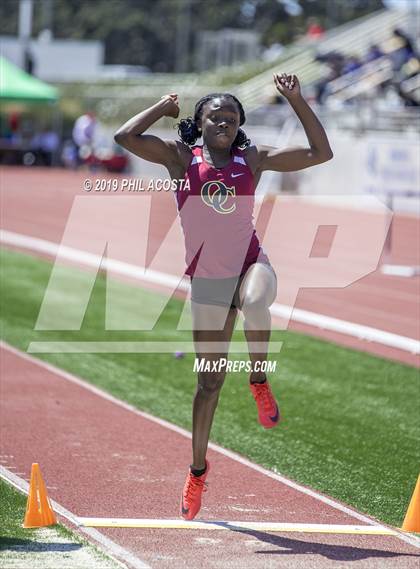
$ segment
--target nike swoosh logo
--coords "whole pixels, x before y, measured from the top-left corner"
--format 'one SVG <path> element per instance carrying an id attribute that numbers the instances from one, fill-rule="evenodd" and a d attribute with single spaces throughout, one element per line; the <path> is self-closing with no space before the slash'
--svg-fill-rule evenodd
<path id="1" fill-rule="evenodd" d="M 184 508 L 183 504 L 182 502 L 181 511 L 182 509 L 182 514 L 188 514 L 189 510 L 189 508 Z"/>
<path id="2" fill-rule="evenodd" d="M 270 415 L 270 420 L 273 422 L 277 422 L 279 418 L 279 410 L 277 404 L 276 406 L 276 413 L 272 418 Z"/>
<path id="3" fill-rule="evenodd" d="M 233 173 L 232 172 L 231 177 L 236 178 L 236 177 L 244 175 L 244 173 L 239 173 L 235 174 Z"/>

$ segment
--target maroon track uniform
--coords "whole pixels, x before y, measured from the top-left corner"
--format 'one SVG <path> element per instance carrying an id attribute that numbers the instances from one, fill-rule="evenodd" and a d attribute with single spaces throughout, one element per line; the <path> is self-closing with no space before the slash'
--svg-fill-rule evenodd
<path id="1" fill-rule="evenodd" d="M 262 250 L 253 225 L 253 212 L 255 197 L 255 188 L 254 177 L 244 157 L 244 152 L 236 148 L 232 148 L 231 162 L 223 168 L 215 168 L 206 162 L 202 150 L 202 146 L 192 147 L 193 157 L 184 178 L 189 181 L 189 190 L 178 190 L 175 194 L 185 240 L 187 273 L 192 279 L 192 299 L 200 303 L 227 305 L 231 304 L 237 283 L 251 265 L 257 261 L 270 265 L 267 255 Z"/>

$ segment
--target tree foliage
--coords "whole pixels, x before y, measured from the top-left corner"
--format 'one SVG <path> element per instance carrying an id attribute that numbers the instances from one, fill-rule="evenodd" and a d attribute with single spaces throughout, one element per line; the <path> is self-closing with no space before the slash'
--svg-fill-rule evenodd
<path id="1" fill-rule="evenodd" d="M 301 14 L 293 15 L 288 13 L 286 0 L 52 0 L 52 30 L 54 38 L 97 39 L 105 43 L 105 62 L 109 64 L 126 64 L 145 65 L 155 71 L 172 71 L 176 68 L 177 46 L 181 40 L 184 44 L 188 70 L 193 70 L 194 63 L 193 54 L 200 39 L 200 32 L 207 30 L 218 30 L 226 27 L 255 30 L 261 34 L 261 43 L 266 46 L 276 42 L 289 43 L 305 31 L 307 17 L 315 16 L 324 27 L 329 28 L 383 7 L 381 0 L 297 0 L 302 9 Z M 19 0 L 0 0 L 0 34 L 17 35 Z M 49 0 L 34 0 L 33 38 L 48 25 L 46 4 Z"/>

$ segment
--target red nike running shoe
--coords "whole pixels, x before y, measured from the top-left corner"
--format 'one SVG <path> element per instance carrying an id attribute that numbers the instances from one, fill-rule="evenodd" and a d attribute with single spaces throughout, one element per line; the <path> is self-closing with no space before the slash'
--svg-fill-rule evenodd
<path id="1" fill-rule="evenodd" d="M 181 498 L 180 511 L 182 517 L 186 520 L 193 520 L 201 508 L 201 499 L 202 493 L 207 491 L 207 485 L 205 481 L 209 471 L 210 466 L 208 461 L 206 459 L 206 470 L 202 476 L 194 476 L 191 472 L 191 467 L 190 469 L 185 482 Z"/>
<path id="2" fill-rule="evenodd" d="M 268 380 L 263 383 L 250 383 L 250 389 L 257 405 L 259 422 L 264 428 L 269 429 L 277 425 L 280 419 L 279 409 L 270 387 Z"/>

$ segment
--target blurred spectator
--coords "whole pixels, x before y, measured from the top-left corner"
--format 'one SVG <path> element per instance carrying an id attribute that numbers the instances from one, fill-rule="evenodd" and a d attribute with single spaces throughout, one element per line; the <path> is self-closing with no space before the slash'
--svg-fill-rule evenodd
<path id="1" fill-rule="evenodd" d="M 15 111 L 11 112 L 8 118 L 9 127 L 12 134 L 18 132 L 20 127 L 20 120 L 21 116 L 19 112 Z"/>
<path id="2" fill-rule="evenodd" d="M 21 133 L 21 120 L 22 118 L 20 112 L 16 111 L 12 111 L 6 116 L 6 120 L 3 122 L 2 120 L 2 127 L 1 138 L 8 140 L 11 144 L 19 144 L 22 138 Z"/>
<path id="3" fill-rule="evenodd" d="M 118 173 L 127 172 L 129 167 L 129 162 L 127 154 L 121 146 L 116 144 L 113 144 L 112 148 L 102 153 L 102 156 L 98 156 L 101 164 L 108 172 L 113 172 Z"/>
<path id="4" fill-rule="evenodd" d="M 96 124 L 96 117 L 92 111 L 89 111 L 77 118 L 74 125 L 72 133 L 73 140 L 77 148 L 78 164 L 81 165 L 84 161 L 83 157 L 86 157 L 92 153 Z"/>
<path id="5" fill-rule="evenodd" d="M 412 58 L 417 59 L 417 53 L 412 41 L 401 29 L 395 28 L 391 39 L 387 42 L 385 46 L 392 64 L 394 72 L 398 73 L 407 62 Z"/>
<path id="6" fill-rule="evenodd" d="M 35 120 L 32 115 L 27 115 L 22 118 L 20 123 L 18 135 L 17 139 L 19 144 L 20 143 L 27 145 L 29 144 L 37 129 Z"/>
<path id="7" fill-rule="evenodd" d="M 414 77 L 420 72 L 420 62 L 413 43 L 407 34 L 399 29 L 394 29 L 391 38 L 381 45 L 371 44 L 366 54 L 360 58 L 354 55 L 346 57 L 336 52 L 315 56 L 316 61 L 325 63 L 328 67 L 328 73 L 315 85 L 316 101 L 320 104 L 324 103 L 330 92 L 334 92 L 335 87 L 329 88 L 329 83 L 344 75 L 360 70 L 360 77 L 364 76 L 364 66 L 366 65 L 366 73 L 372 75 L 375 71 L 375 64 L 371 65 L 376 59 L 387 58 L 391 63 L 393 77 L 385 76 L 382 80 L 380 75 L 376 76 L 379 81 L 375 84 L 385 93 L 386 86 L 391 87 L 391 93 L 400 95 L 400 103 L 409 106 L 417 106 L 418 100 L 403 88 L 401 84 L 407 79 Z M 358 80 L 359 75 L 348 78 L 351 81 Z M 377 70 L 384 69 L 379 64 Z"/>
<path id="8" fill-rule="evenodd" d="M 46 166 L 52 166 L 53 158 L 58 150 L 60 142 L 58 134 L 49 127 L 45 127 L 40 133 L 35 134 L 31 141 L 31 149 L 37 154 L 37 162 Z"/>
<path id="9" fill-rule="evenodd" d="M 397 28 L 393 30 L 393 36 L 401 40 L 402 46 L 406 53 L 408 58 L 412 56 L 416 56 L 416 50 L 413 43 L 407 34 L 406 34 L 401 30 Z"/>
<path id="10" fill-rule="evenodd" d="M 34 73 L 35 60 L 31 51 L 27 46 L 24 51 L 24 69 L 28 74 L 33 75 Z"/>
<path id="11" fill-rule="evenodd" d="M 393 86 L 406 107 L 419 107 L 420 105 L 420 104 L 410 93 L 406 93 L 403 89 L 402 85 L 399 83 L 397 83 Z"/>
<path id="12" fill-rule="evenodd" d="M 342 74 L 350 73 L 362 67 L 362 64 L 360 60 L 357 56 L 350 56 L 346 61 L 342 70 Z"/>
<path id="13" fill-rule="evenodd" d="M 380 49 L 378 45 L 372 43 L 369 47 L 368 51 L 364 58 L 364 63 L 368 63 L 377 59 L 383 56 L 384 52 Z"/>
<path id="14" fill-rule="evenodd" d="M 313 17 L 309 17 L 311 18 L 308 18 L 308 25 L 306 33 L 306 37 L 309 39 L 314 40 L 319 40 L 323 36 L 325 32 L 324 28 L 320 25 L 318 19 Z"/>
<path id="15" fill-rule="evenodd" d="M 63 145 L 61 156 L 62 164 L 63 162 L 64 167 L 71 169 L 77 169 L 78 163 L 79 163 L 78 156 L 78 150 L 72 140 L 66 140 Z"/>
<path id="16" fill-rule="evenodd" d="M 328 68 L 327 75 L 317 82 L 315 89 L 316 93 L 315 97 L 318 104 L 323 104 L 325 96 L 326 89 L 329 82 L 341 76 L 345 62 L 345 58 L 340 52 L 331 52 L 321 55 L 322 54 L 317 55 L 315 60 L 326 64 Z"/>

